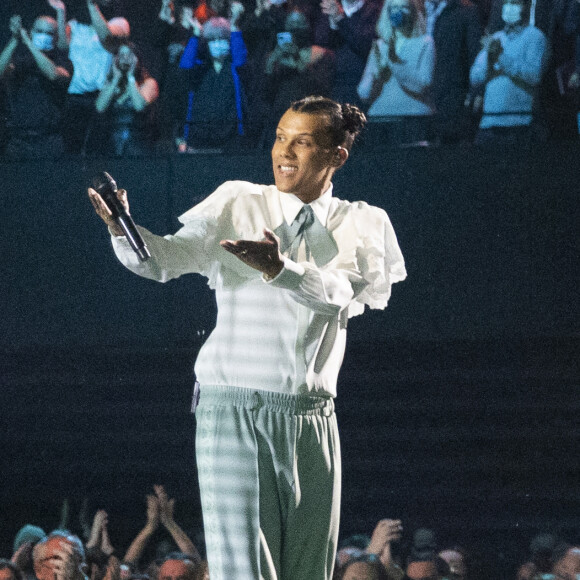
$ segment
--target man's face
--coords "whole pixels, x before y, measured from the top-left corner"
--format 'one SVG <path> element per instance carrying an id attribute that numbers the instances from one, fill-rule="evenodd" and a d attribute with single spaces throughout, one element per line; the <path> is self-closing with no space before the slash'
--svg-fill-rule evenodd
<path id="1" fill-rule="evenodd" d="M 377 580 L 378 577 L 375 568 L 367 562 L 355 562 L 347 567 L 342 580 Z"/>
<path id="2" fill-rule="evenodd" d="M 55 563 L 63 559 L 61 554 L 62 550 L 62 544 L 66 544 L 73 545 L 64 537 L 52 537 L 43 544 L 38 546 L 38 551 L 34 558 L 34 568 L 35 574 L 38 580 L 54 580 L 55 576 Z M 75 556 L 78 560 L 78 565 L 82 564 L 75 551 Z"/>
<path id="3" fill-rule="evenodd" d="M 179 560 L 168 560 L 163 563 L 159 570 L 158 576 L 159 580 L 193 580 L 195 569 L 193 563 L 189 561 Z"/>
<path id="4" fill-rule="evenodd" d="M 571 548 L 565 555 L 565 556 L 555 563 L 552 572 L 557 580 L 576 580 L 578 574 L 580 576 L 580 548 Z"/>
<path id="5" fill-rule="evenodd" d="M 15 580 L 15 578 L 13 572 L 8 568 L 3 568 L 1 569 L 0 570 L 0 580 Z"/>
<path id="6" fill-rule="evenodd" d="M 278 125 L 275 142 L 272 149 L 272 157 L 274 178 L 276 186 L 281 192 L 293 193 L 305 203 L 309 203 L 319 197 L 328 186 L 336 165 L 334 161 L 338 148 L 332 147 L 323 116 L 300 113 L 288 110 L 282 117 Z"/>

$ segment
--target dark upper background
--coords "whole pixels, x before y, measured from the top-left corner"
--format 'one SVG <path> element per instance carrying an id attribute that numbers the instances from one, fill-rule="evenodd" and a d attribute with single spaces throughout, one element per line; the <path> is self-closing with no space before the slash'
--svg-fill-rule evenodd
<path id="1" fill-rule="evenodd" d="M 441 545 L 454 541 L 491 553 L 495 576 L 508 577 L 532 535 L 542 529 L 560 527 L 567 538 L 577 539 L 580 516 L 578 497 L 577 268 L 577 144 L 566 144 L 527 151 L 502 150 L 483 152 L 474 148 L 374 150 L 362 143 L 335 179 L 336 195 L 352 200 L 363 199 L 388 210 L 407 262 L 409 279 L 394 287 L 390 305 L 385 312 L 370 312 L 351 321 L 346 359 L 340 379 L 338 405 L 344 461 L 342 534 L 371 531 L 379 517 L 402 517 L 409 535 L 416 526 L 429 525 L 438 531 Z M 270 162 L 267 153 L 226 157 L 207 155 L 127 160 L 69 160 L 0 165 L 5 187 L 1 197 L 3 274 L 0 284 L 0 341 L 3 413 L 0 503 L 3 554 L 7 554 L 15 531 L 28 520 L 50 529 L 58 523 L 59 501 L 68 496 L 75 516 L 83 496 L 108 510 L 117 545 L 126 545 L 144 521 L 143 495 L 152 483 L 163 482 L 178 499 L 178 517 L 191 532 L 200 528 L 193 451 L 194 420 L 188 413 L 194 355 L 212 326 L 215 312 L 213 297 L 202 279 L 191 276 L 163 285 L 138 278 L 116 263 L 106 231 L 95 217 L 84 193 L 93 175 L 105 168 L 129 191 L 135 220 L 160 234 L 176 230 L 180 214 L 226 179 L 271 182 Z"/>

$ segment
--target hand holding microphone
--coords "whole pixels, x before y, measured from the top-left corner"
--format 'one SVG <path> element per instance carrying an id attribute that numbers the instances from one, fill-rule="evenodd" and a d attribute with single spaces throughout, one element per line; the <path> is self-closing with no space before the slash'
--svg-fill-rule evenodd
<path id="1" fill-rule="evenodd" d="M 89 197 L 96 212 L 107 225 L 113 234 L 119 236 L 125 236 L 141 262 L 146 261 L 151 255 L 143 239 L 136 227 L 129 213 L 129 206 L 126 191 L 118 189 L 115 181 L 108 173 L 104 172 L 93 179 L 93 187 L 88 190 Z"/>

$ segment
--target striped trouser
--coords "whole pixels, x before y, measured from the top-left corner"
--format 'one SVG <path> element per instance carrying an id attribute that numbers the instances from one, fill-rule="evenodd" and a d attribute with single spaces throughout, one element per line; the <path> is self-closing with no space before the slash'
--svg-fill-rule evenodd
<path id="1" fill-rule="evenodd" d="M 339 527 L 341 469 L 339 440 L 333 400 L 326 398 L 284 394 L 231 387 L 202 386 L 200 402 L 196 412 L 197 426 L 196 451 L 210 580 L 331 580 Z"/>

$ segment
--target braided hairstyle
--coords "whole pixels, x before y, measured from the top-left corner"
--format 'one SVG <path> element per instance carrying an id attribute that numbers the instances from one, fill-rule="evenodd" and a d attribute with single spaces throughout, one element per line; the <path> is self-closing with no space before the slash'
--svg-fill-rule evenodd
<path id="1" fill-rule="evenodd" d="M 341 104 L 328 98 L 320 96 L 309 96 L 292 103 L 290 109 L 295 112 L 308 114 L 325 116 L 328 121 L 328 130 L 331 136 L 332 146 L 341 146 L 350 151 L 355 139 L 365 126 L 366 122 L 366 118 L 363 112 L 359 108 L 354 105 L 348 104 Z"/>

